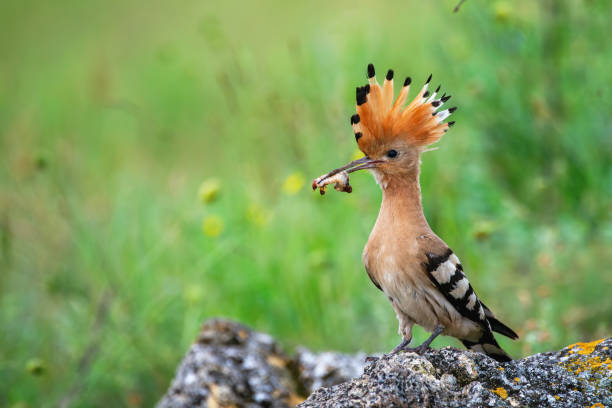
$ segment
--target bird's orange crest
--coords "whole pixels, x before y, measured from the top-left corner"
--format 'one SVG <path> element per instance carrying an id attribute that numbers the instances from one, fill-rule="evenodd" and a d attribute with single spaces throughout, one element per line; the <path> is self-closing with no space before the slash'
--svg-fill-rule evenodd
<path id="1" fill-rule="evenodd" d="M 455 111 L 456 107 L 440 110 L 441 106 L 451 98 L 445 94 L 438 98 L 439 86 L 432 93 L 428 90 L 432 76 L 430 75 L 423 87 L 412 101 L 404 107 L 408 97 L 411 81 L 410 77 L 406 78 L 397 98 L 393 100 L 394 93 L 393 86 L 393 70 L 388 71 L 382 87 L 377 83 L 373 64 L 368 64 L 368 84 L 356 89 L 357 114 L 351 116 L 351 122 L 359 148 L 367 155 L 375 151 L 377 147 L 399 139 L 411 144 L 420 149 L 438 141 L 454 122 L 442 123 L 446 118 Z"/>

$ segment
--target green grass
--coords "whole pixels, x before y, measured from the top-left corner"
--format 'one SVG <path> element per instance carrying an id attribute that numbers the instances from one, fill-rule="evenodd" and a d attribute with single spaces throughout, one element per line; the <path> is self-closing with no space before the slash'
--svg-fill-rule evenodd
<path id="1" fill-rule="evenodd" d="M 386 352 L 399 341 L 394 313 L 383 295 L 370 284 L 359 257 L 377 213 L 381 193 L 369 174 L 355 174 L 351 196 L 330 191 L 324 198 L 310 191 L 308 180 L 351 159 L 357 149 L 347 120 L 354 109 L 354 87 L 365 82 L 365 65 L 372 61 L 380 72 L 393 67 L 397 77 L 411 75 L 417 84 L 431 73 L 454 98 L 457 125 L 441 141 L 439 150 L 423 156 L 422 185 L 426 214 L 434 230 L 456 251 L 480 297 L 507 323 L 522 335 L 520 342 L 500 341 L 514 357 L 557 348 L 576 341 L 610 336 L 612 324 L 612 149 L 610 44 L 607 18 L 612 10 L 607 1 L 466 2 L 458 14 L 451 13 L 454 3 L 389 2 L 383 5 L 324 2 L 302 6 L 268 1 L 258 6 L 236 3 L 213 7 L 190 1 L 177 6 L 131 2 L 10 2 L 0 5 L 0 54 L 0 384 L 0 406 L 51 406 L 63 401 L 73 406 L 151 406 L 164 394 L 176 366 L 204 320 L 217 315 L 232 318 L 275 336 L 289 349 L 301 344 L 315 350 Z M 215 178 L 220 183 L 219 197 L 204 204 L 197 195 L 201 182 Z M 205 235 L 202 222 L 221 222 L 219 236 Z M 295 194 L 288 194 L 282 184 L 293 174 Z M 458 344 L 446 338 L 435 345 Z M 416 329 L 415 342 L 427 335 Z"/>

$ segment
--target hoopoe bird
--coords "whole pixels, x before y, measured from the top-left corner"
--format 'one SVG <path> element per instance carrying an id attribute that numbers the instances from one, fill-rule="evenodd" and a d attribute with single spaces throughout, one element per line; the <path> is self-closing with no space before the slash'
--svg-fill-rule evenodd
<path id="1" fill-rule="evenodd" d="M 423 213 L 419 180 L 420 155 L 432 144 L 438 141 L 455 122 L 444 122 L 457 108 L 440 109 L 452 96 L 444 94 L 438 97 L 440 86 L 430 92 L 431 75 L 413 100 L 405 107 L 411 83 L 410 77 L 406 78 L 397 99 L 393 100 L 393 71 L 389 70 L 382 86 L 377 83 L 374 67 L 371 63 L 367 68 L 368 84 L 356 90 L 356 113 L 350 119 L 358 147 L 366 155 L 313 181 L 313 189 L 320 188 L 323 195 L 326 184 L 336 183 L 336 190 L 351 192 L 351 188 L 348 184 L 348 173 L 369 168 L 382 190 L 382 201 L 378 217 L 363 252 L 362 259 L 370 279 L 388 298 L 399 322 L 399 332 L 403 341 L 390 352 L 411 351 L 421 353 L 428 349 L 432 341 L 440 334 L 457 338 L 470 350 L 483 353 L 501 362 L 512 360 L 494 338 L 493 331 L 514 339 L 519 338 L 515 332 L 496 318 L 478 297 L 468 280 L 459 259 L 441 238 L 432 231 Z M 412 328 L 416 323 L 432 334 L 423 344 L 415 348 L 408 348 L 412 338 Z"/>

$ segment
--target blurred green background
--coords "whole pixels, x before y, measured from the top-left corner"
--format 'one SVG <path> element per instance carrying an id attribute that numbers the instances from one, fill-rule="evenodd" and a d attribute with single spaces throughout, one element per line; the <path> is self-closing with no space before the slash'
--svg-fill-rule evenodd
<path id="1" fill-rule="evenodd" d="M 247 2 L 25 1 L 5 0 L 0 3 L 0 328 L 0 406 L 151 406 L 164 393 L 179 362 L 204 320 L 216 315 L 236 319 L 278 338 L 288 350 L 300 344 L 316 350 L 386 352 L 399 342 L 396 318 L 385 297 L 370 282 L 361 263 L 361 252 L 378 211 L 380 192 L 369 173 L 352 176 L 353 195 L 330 192 L 323 198 L 310 190 L 310 179 L 353 158 L 357 152 L 348 117 L 354 112 L 354 87 L 365 83 L 365 65 L 375 63 L 380 79 L 388 67 L 420 84 L 430 73 L 459 107 L 456 126 L 442 140 L 437 151 L 423 156 L 422 184 L 425 210 L 433 229 L 456 251 L 482 300 L 522 336 L 519 342 L 500 341 L 515 358 L 609 335 L 612 327 L 612 68 L 612 48 L 608 30 L 612 4 L 608 0 L 467 1 L 458 13 L 451 12 L 456 2 Z M 459 343 L 444 337 L 435 346 Z M 427 336 L 416 328 L 415 342 Z"/>

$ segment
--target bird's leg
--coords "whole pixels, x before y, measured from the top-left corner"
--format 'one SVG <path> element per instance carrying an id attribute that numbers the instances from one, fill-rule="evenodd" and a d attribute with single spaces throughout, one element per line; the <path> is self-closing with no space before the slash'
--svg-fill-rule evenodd
<path id="1" fill-rule="evenodd" d="M 428 350 L 430 345 L 437 336 L 441 334 L 444 329 L 442 326 L 438 325 L 434 330 L 428 339 L 427 339 L 420 345 L 414 348 L 406 348 L 405 351 L 417 352 L 415 353 L 420 354 L 421 354 Z"/>
<path id="2" fill-rule="evenodd" d="M 394 355 L 402 351 L 407 350 L 410 343 L 412 339 L 412 328 L 414 323 L 398 308 L 397 304 L 392 297 L 389 296 L 389 301 L 390 301 L 395 312 L 399 323 L 398 332 L 402 337 L 401 343 L 396 346 L 390 353 L 383 355 L 387 357 Z M 370 356 L 366 358 L 366 362 L 374 361 L 378 360 L 378 357 L 374 356 Z"/>
<path id="3" fill-rule="evenodd" d="M 401 343 L 396 346 L 389 354 L 392 355 L 396 354 L 401 351 L 405 349 L 409 344 L 411 340 L 410 339 L 406 339 L 404 338 Z"/>

